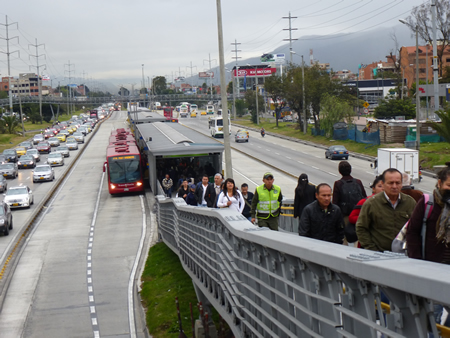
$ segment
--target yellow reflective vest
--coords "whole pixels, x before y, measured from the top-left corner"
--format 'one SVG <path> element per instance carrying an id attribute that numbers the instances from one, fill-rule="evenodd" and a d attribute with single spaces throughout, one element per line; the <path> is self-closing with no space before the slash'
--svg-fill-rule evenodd
<path id="1" fill-rule="evenodd" d="M 266 219 L 271 216 L 276 217 L 279 215 L 280 209 L 280 203 L 278 200 L 281 193 L 280 187 L 276 185 L 273 185 L 271 190 L 269 190 L 263 185 L 257 187 L 256 191 L 257 191 L 259 200 L 256 209 L 258 218 Z"/>

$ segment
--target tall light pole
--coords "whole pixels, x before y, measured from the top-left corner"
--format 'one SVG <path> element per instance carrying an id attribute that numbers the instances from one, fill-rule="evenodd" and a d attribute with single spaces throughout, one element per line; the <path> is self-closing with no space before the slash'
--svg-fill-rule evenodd
<path id="1" fill-rule="evenodd" d="M 257 66 L 255 66 L 255 93 L 256 105 L 256 109 L 257 125 L 259 125 L 259 121 L 258 102 L 258 94 L 257 77 Z M 252 65 L 248 64 L 246 65 L 252 67 L 250 66 Z"/>
<path id="2" fill-rule="evenodd" d="M 417 25 L 415 26 L 416 42 L 416 149 L 420 151 L 420 107 L 419 86 L 419 57 L 418 53 L 419 49 L 418 44 L 418 30 L 419 26 Z M 407 21 L 403 19 L 399 19 L 400 22 L 404 24 L 409 25 Z"/>
<path id="3" fill-rule="evenodd" d="M 304 66 L 304 59 L 303 55 L 301 55 L 302 63 L 301 68 L 302 66 L 302 98 L 303 118 L 304 119 L 303 126 L 303 130 L 304 134 L 307 134 L 307 119 L 306 112 L 305 93 L 305 85 Z M 294 51 L 290 51 L 291 56 L 297 53 Z"/>
<path id="4" fill-rule="evenodd" d="M 232 162 L 231 155 L 230 141 L 229 128 L 229 119 L 226 88 L 225 71 L 224 49 L 223 44 L 222 17 L 221 6 L 221 0 L 216 0 L 217 18 L 218 34 L 219 56 L 220 73 L 221 93 L 222 112 L 223 116 L 224 135 L 225 165 L 225 176 L 228 178 L 233 178 Z"/>

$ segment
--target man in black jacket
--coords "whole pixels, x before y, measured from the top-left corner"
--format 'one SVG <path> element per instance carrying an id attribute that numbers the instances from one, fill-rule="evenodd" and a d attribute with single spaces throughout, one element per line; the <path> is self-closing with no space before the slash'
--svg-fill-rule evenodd
<path id="1" fill-rule="evenodd" d="M 338 206 L 331 203 L 332 189 L 327 183 L 322 183 L 317 186 L 316 193 L 316 201 L 306 206 L 302 213 L 299 225 L 299 235 L 312 238 L 335 243 L 342 244 L 344 237 L 344 220 L 340 209 Z"/>

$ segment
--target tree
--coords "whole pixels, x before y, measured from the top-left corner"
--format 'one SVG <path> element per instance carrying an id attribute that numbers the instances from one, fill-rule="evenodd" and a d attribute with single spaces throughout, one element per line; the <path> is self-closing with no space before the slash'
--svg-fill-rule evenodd
<path id="1" fill-rule="evenodd" d="M 441 79 L 440 78 L 439 83 L 450 83 L 450 66 L 447 66 L 444 68 L 444 72 Z"/>
<path id="2" fill-rule="evenodd" d="M 410 99 L 391 99 L 389 100 L 381 100 L 379 104 L 375 109 L 374 116 L 377 118 L 393 118 L 396 116 L 403 116 L 407 119 L 415 118 L 416 114 L 416 106 L 412 103 Z"/>
<path id="3" fill-rule="evenodd" d="M 15 130 L 18 128 L 19 124 L 19 119 L 16 118 L 16 116 L 3 116 L 3 121 L 5 128 L 6 133 L 9 134 L 15 134 Z"/>
<path id="4" fill-rule="evenodd" d="M 166 78 L 163 76 L 157 76 L 152 80 L 152 84 L 153 94 L 158 95 L 163 94 L 166 92 L 167 88 Z"/>
<path id="5" fill-rule="evenodd" d="M 437 14 L 436 19 L 436 27 L 438 34 L 439 43 L 437 46 L 437 53 L 439 69 L 439 75 L 442 76 L 443 72 L 443 55 L 445 50 L 450 44 L 450 27 L 449 23 L 450 13 L 450 2 L 447 0 L 436 0 L 436 10 Z M 433 41 L 432 34 L 433 34 L 431 16 L 431 3 L 428 1 L 421 5 L 413 8 L 410 15 L 407 19 L 408 25 L 413 34 L 415 34 L 415 28 L 418 27 L 418 33 L 421 38 L 431 45 Z"/>
<path id="6" fill-rule="evenodd" d="M 352 120 L 353 114 L 352 106 L 345 100 L 336 96 L 333 96 L 325 92 L 321 100 L 321 108 L 322 118 L 320 126 L 321 126 L 321 129 L 325 130 L 325 134 L 329 137 L 333 135 L 333 128 L 335 123 L 340 122 L 347 121 L 350 125 Z"/>
<path id="7" fill-rule="evenodd" d="M 241 99 L 236 99 L 235 102 L 236 112 L 237 116 L 242 117 L 244 115 L 245 111 L 245 106 L 246 108 L 245 101 Z"/>
<path id="8" fill-rule="evenodd" d="M 233 83 L 234 82 L 230 81 L 227 87 L 227 93 L 229 94 L 233 94 Z"/>
<path id="9" fill-rule="evenodd" d="M 130 91 L 126 88 L 122 86 L 121 86 L 119 90 L 118 94 L 122 96 L 128 96 L 130 95 Z"/>
<path id="10" fill-rule="evenodd" d="M 441 120 L 441 123 L 432 122 L 431 124 L 433 128 L 437 131 L 440 136 L 445 139 L 446 142 L 450 143 L 450 108 L 446 110 L 448 111 L 437 111 L 435 112 Z"/>
<path id="11" fill-rule="evenodd" d="M 3 99 L 8 98 L 8 92 L 4 91 L 0 91 L 0 99 Z"/>
<path id="12" fill-rule="evenodd" d="M 252 121 L 253 123 L 257 123 L 256 106 L 256 96 L 255 91 L 251 90 L 247 90 L 244 95 L 245 104 L 247 108 L 251 111 L 251 115 Z M 261 110 L 262 107 L 264 107 L 264 98 L 260 95 L 258 95 L 258 110 Z"/>

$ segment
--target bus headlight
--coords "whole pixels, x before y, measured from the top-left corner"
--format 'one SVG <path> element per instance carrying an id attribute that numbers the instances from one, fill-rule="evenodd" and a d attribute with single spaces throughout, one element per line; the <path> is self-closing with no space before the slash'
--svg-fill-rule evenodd
<path id="1" fill-rule="evenodd" d="M 114 184 L 110 184 L 110 188 L 113 189 L 117 188 L 116 187 Z"/>
<path id="2" fill-rule="evenodd" d="M 138 186 L 138 187 L 143 185 L 143 183 L 139 181 L 135 184 Z"/>

